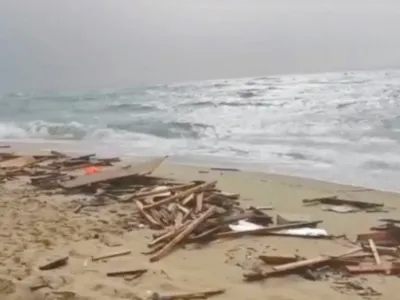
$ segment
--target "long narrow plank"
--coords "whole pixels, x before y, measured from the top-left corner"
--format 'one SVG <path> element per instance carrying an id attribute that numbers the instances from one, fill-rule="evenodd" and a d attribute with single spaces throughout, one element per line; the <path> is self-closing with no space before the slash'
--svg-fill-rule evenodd
<path id="1" fill-rule="evenodd" d="M 60 182 L 60 186 L 66 189 L 78 188 L 79 187 L 95 183 L 108 181 L 136 175 L 146 175 L 151 173 L 168 157 L 166 156 L 164 157 L 158 158 L 139 164 L 132 166 L 126 167 L 122 167 L 114 168 L 97 173 L 93 174 L 83 175 L 71 180 L 64 182 Z"/>
<path id="2" fill-rule="evenodd" d="M 368 239 L 369 246 L 374 257 L 376 264 L 379 265 L 381 264 L 381 260 L 375 244 L 373 240 L 374 239 Z"/>

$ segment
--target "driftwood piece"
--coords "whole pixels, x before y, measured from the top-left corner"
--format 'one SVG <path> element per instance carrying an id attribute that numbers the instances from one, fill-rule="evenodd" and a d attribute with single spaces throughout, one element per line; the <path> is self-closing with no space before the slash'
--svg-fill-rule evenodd
<path id="1" fill-rule="evenodd" d="M 196 186 L 194 187 L 171 196 L 149 205 L 144 206 L 144 209 L 147 209 L 160 206 L 174 201 L 191 195 L 192 194 L 200 192 L 205 190 L 211 187 L 216 185 L 217 181 L 213 181 L 213 182 L 204 183 Z"/>
<path id="2" fill-rule="evenodd" d="M 133 270 L 129 270 L 119 271 L 110 272 L 106 273 L 106 276 L 111 277 L 128 276 L 135 276 L 135 278 L 136 278 L 142 275 L 148 271 L 147 269 L 137 269 Z"/>
<path id="3" fill-rule="evenodd" d="M 159 260 L 163 257 L 167 255 L 172 249 L 186 237 L 198 226 L 205 220 L 209 217 L 214 214 L 214 207 L 210 207 L 207 211 L 198 218 L 196 219 L 191 223 L 181 232 L 177 235 L 163 248 L 156 254 L 152 257 L 150 259 L 151 263 Z"/>
<path id="4" fill-rule="evenodd" d="M 260 259 L 265 263 L 269 265 L 278 265 L 290 263 L 300 260 L 300 257 L 295 256 L 291 255 L 293 256 L 271 255 L 260 255 L 259 258 Z"/>
<path id="5" fill-rule="evenodd" d="M 64 256 L 66 257 L 59 258 L 43 265 L 39 266 L 39 270 L 49 270 L 58 268 L 66 265 L 68 261 L 69 257 L 68 256 Z"/>
<path id="6" fill-rule="evenodd" d="M 92 174 L 83 175 L 71 180 L 64 182 L 59 183 L 62 188 L 69 189 L 78 188 L 83 186 L 101 182 L 106 182 L 112 180 L 133 176 L 138 175 L 146 175 L 152 173 L 167 157 L 167 156 L 155 159 L 137 165 L 126 167 L 120 167 L 102 171 L 98 173 Z"/>
<path id="7" fill-rule="evenodd" d="M 344 205 L 356 207 L 360 209 L 368 209 L 382 207 L 385 205 L 381 203 L 374 203 L 361 201 L 342 199 L 340 199 L 336 196 L 330 196 L 328 197 L 317 198 L 311 199 L 304 199 L 303 202 L 305 204 L 318 204 L 318 203 L 330 205 Z"/>
<path id="8" fill-rule="evenodd" d="M 100 260 L 112 258 L 127 255 L 131 253 L 131 251 L 129 250 L 125 250 L 123 251 L 115 252 L 99 256 L 93 257 L 92 256 L 92 261 L 98 261 Z"/>
<path id="9" fill-rule="evenodd" d="M 189 293 L 184 293 L 172 295 L 162 295 L 158 293 L 155 292 L 151 294 L 149 298 L 152 300 L 181 300 L 202 299 L 206 299 L 210 297 L 224 293 L 225 293 L 225 289 L 216 289 L 218 290 L 213 290 L 201 292 Z"/>

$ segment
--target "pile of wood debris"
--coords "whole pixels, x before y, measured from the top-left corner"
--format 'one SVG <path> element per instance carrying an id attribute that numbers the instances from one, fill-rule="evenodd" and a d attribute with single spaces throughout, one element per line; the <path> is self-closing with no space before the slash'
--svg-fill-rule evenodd
<path id="1" fill-rule="evenodd" d="M 298 274 L 309 280 L 331 280 L 333 288 L 342 292 L 350 290 L 356 290 L 359 295 L 368 297 L 381 295 L 380 292 L 369 286 L 365 286 L 353 278 L 357 275 L 376 274 L 400 276 L 400 228 L 395 224 L 400 224 L 400 220 L 386 219 L 381 219 L 385 224 L 371 228 L 371 232 L 363 234 L 358 234 L 355 247 L 344 252 L 334 255 L 323 255 L 311 258 L 301 257 L 296 255 L 290 256 L 283 256 L 261 255 L 257 258 L 263 263 L 263 267 L 244 274 L 245 281 L 255 281 L 292 274 Z"/>
<path id="2" fill-rule="evenodd" d="M 30 183 L 39 189 L 55 189 L 63 193 L 83 193 L 91 195 L 91 201 L 81 203 L 75 210 L 76 214 L 84 207 L 90 205 L 100 205 L 112 201 L 132 203 L 138 212 L 142 223 L 156 231 L 149 245 L 150 250 L 144 254 L 150 255 L 150 262 L 158 261 L 186 243 L 207 243 L 216 239 L 239 237 L 246 235 L 300 236 L 311 238 L 335 238 L 322 229 L 316 228 L 322 221 L 291 219 L 279 214 L 276 221 L 262 209 L 254 207 L 242 208 L 239 195 L 218 190 L 216 181 L 208 182 L 199 181 L 179 182 L 170 179 L 151 176 L 152 173 L 167 157 L 157 158 L 137 165 L 115 166 L 120 160 L 116 158 L 99 159 L 93 154 L 74 157 L 55 151 L 45 154 L 26 156 L 21 156 L 10 151 L 0 153 L 0 182 L 10 180 L 18 176 L 26 176 Z M 396 226 L 396 220 L 384 220 L 386 225 L 373 228 L 373 232 L 359 235 L 357 241 L 357 247 L 334 256 L 319 256 L 314 258 L 271 256 L 259 256 L 261 261 L 270 266 L 269 270 L 259 270 L 244 274 L 245 281 L 254 281 L 293 273 L 300 274 L 307 278 L 315 280 L 323 278 L 327 272 L 351 275 L 369 273 L 380 273 L 389 275 L 400 274 L 400 228 Z M 339 199 L 335 196 L 302 201 L 306 205 L 314 205 L 321 204 L 330 205 L 329 210 L 337 212 L 352 212 L 358 210 L 372 211 L 381 210 L 384 205 Z"/>
<path id="3" fill-rule="evenodd" d="M 287 221 L 271 226 L 273 219 L 262 210 L 254 207 L 244 208 L 240 205 L 240 195 L 224 192 L 216 188 L 217 182 L 190 181 L 182 183 L 170 179 L 151 176 L 152 173 L 167 157 L 157 158 L 140 164 L 124 166 L 114 166 L 113 163 L 119 162 L 119 158 L 98 159 L 94 154 L 72 157 L 56 151 L 50 153 L 33 156 L 19 156 L 14 153 L 1 153 L 0 166 L 4 179 L 10 180 L 17 176 L 27 176 L 31 184 L 40 189 L 56 189 L 63 193 L 82 193 L 91 195 L 90 201 L 83 201 L 75 210 L 76 214 L 86 206 L 98 206 L 114 201 L 134 204 L 139 213 L 142 223 L 157 231 L 154 235 L 154 240 L 148 245 L 150 249 L 146 254 L 152 254 L 150 261 L 157 261 L 185 243 L 206 243 L 213 240 L 229 237 L 238 237 L 246 235 L 277 235 L 288 236 L 301 234 L 289 230 L 298 228 L 310 230 L 323 221 L 307 221 L 299 222 Z M 316 237 L 330 237 L 323 233 Z M 82 174 L 82 170 L 86 170 L 86 174 Z"/>

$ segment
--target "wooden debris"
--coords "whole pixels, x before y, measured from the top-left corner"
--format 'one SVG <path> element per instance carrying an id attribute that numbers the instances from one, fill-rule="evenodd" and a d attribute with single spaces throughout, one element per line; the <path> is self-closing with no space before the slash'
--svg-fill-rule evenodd
<path id="1" fill-rule="evenodd" d="M 66 189 L 80 188 L 79 187 L 96 183 L 109 181 L 137 175 L 146 175 L 151 173 L 168 157 L 162 157 L 140 164 L 134 166 L 114 168 L 110 170 L 106 170 L 95 174 L 83 175 L 69 181 L 64 182 L 60 182 L 60 186 Z"/>
<path id="2" fill-rule="evenodd" d="M 136 269 L 134 270 L 127 270 L 110 272 L 106 273 L 106 276 L 111 277 L 118 277 L 129 276 L 133 276 L 136 278 L 141 276 L 149 270 L 145 269 Z"/>
<path id="3" fill-rule="evenodd" d="M 66 265 L 68 261 L 69 257 L 68 256 L 64 256 L 66 257 L 59 258 L 43 265 L 39 266 L 39 270 L 49 270 L 59 268 Z"/>
<path id="4" fill-rule="evenodd" d="M 181 202 L 186 204 L 189 202 L 186 197 L 190 197 L 189 199 L 193 198 L 193 194 L 200 192 L 216 185 L 216 181 L 215 181 L 207 183 L 201 184 L 189 189 L 171 196 L 154 203 L 146 205 L 144 208 L 147 209 L 160 206 L 164 204 L 168 204 L 171 202 L 181 199 L 186 198 Z"/>
<path id="5" fill-rule="evenodd" d="M 28 176 L 32 185 L 39 191 L 53 189 L 47 193 L 81 192 L 84 196 L 75 210 L 76 214 L 83 208 L 89 206 L 102 206 L 114 203 L 133 208 L 129 213 L 129 221 L 124 221 L 123 229 L 131 230 L 146 226 L 156 230 L 148 244 L 149 250 L 142 253 L 150 256 L 150 261 L 155 262 L 165 257 L 176 249 L 184 245 L 194 243 L 206 244 L 216 239 L 239 238 L 247 235 L 264 237 L 273 236 L 290 236 L 310 238 L 321 237 L 332 238 L 324 229 L 316 228 L 323 220 L 312 221 L 308 215 L 277 214 L 276 221 L 265 211 L 273 207 L 241 207 L 240 194 L 221 191 L 217 186 L 217 181 L 206 182 L 198 180 L 189 182 L 178 182 L 168 178 L 149 176 L 167 157 L 159 158 L 133 166 L 116 167 L 112 164 L 120 160 L 116 158 L 98 158 L 93 154 L 88 154 L 73 156 L 60 152 L 54 151 L 32 155 L 22 155 L 11 150 L 0 154 L 0 179 L 4 182 L 20 176 Z M 262 267 L 270 269 L 243 274 L 246 281 L 262 280 L 266 278 L 288 274 L 298 274 L 309 280 L 320 280 L 329 274 L 352 275 L 374 273 L 391 274 L 395 275 L 400 274 L 400 227 L 396 226 L 400 221 L 395 219 L 380 219 L 387 224 L 377 227 L 371 232 L 358 235 L 355 243 L 360 246 L 338 255 L 331 256 L 325 255 L 309 258 L 296 255 L 260 255 L 259 259 L 264 262 Z M 340 199 L 336 197 L 326 197 L 302 201 L 307 205 L 324 204 L 329 206 L 329 210 L 341 213 L 359 211 L 367 212 L 382 209 L 382 204 Z M 224 289 L 206 292 L 171 295 L 152 294 L 153 299 L 167 300 L 174 299 L 202 299 L 224 292 Z M 114 271 L 106 274 L 110 277 L 123 277 L 125 281 L 143 275 L 147 269 Z M 49 270 L 64 266 L 69 261 L 67 256 L 39 267 L 40 270 Z M 130 254 L 130 249 L 92 257 L 94 262 Z M 79 175 L 91 166 L 101 167 L 91 174 Z"/>
<path id="6" fill-rule="evenodd" d="M 150 259 L 151 262 L 154 262 L 160 259 L 165 256 L 179 243 L 187 236 L 198 226 L 208 218 L 214 214 L 215 209 L 212 205 L 205 213 L 195 220 L 179 233 L 163 248 Z"/>
<path id="7" fill-rule="evenodd" d="M 92 261 L 97 261 L 112 258 L 127 255 L 131 253 L 131 250 L 125 250 L 123 251 L 115 252 L 99 256 L 93 257 L 92 256 Z"/>
<path id="8" fill-rule="evenodd" d="M 373 240 L 374 239 L 368 239 L 368 243 L 374 257 L 376 264 L 379 265 L 381 264 L 381 260 L 375 244 Z"/>
<path id="9" fill-rule="evenodd" d="M 377 264 L 365 263 L 355 266 L 352 265 L 346 266 L 346 269 L 349 273 L 354 274 L 377 274 L 382 273 L 388 275 L 396 275 L 400 274 L 400 262 L 385 262 L 378 265 Z"/>
<path id="10" fill-rule="evenodd" d="M 363 210 L 370 209 L 380 208 L 384 206 L 382 203 L 373 203 L 361 201 L 349 200 L 345 199 L 341 199 L 336 196 L 330 196 L 328 197 L 317 198 L 311 199 L 304 199 L 303 202 L 304 204 L 309 205 L 323 204 L 339 206 L 340 205 L 350 206 L 358 208 Z"/>
<path id="11" fill-rule="evenodd" d="M 369 239 L 373 239 L 375 244 L 379 246 L 389 246 L 387 247 L 400 245 L 400 229 L 398 228 L 389 228 L 386 230 L 378 231 L 370 232 L 372 233 L 359 234 L 357 237 L 357 242 L 365 243 L 369 243 L 368 242 Z"/>
<path id="12" fill-rule="evenodd" d="M 400 248 L 398 247 L 393 247 L 377 246 L 375 245 L 376 250 L 382 255 L 386 255 L 396 257 L 400 257 Z M 370 246 L 365 244 L 362 244 L 364 251 L 371 251 L 372 254 L 372 250 Z"/>
<path id="13" fill-rule="evenodd" d="M 149 299 L 154 300 L 180 300 L 201 299 L 206 299 L 213 296 L 225 293 L 225 289 L 216 289 L 218 290 L 213 290 L 201 292 L 190 293 L 186 293 L 171 295 L 162 295 L 156 292 L 154 292 L 150 295 Z"/>
<path id="14" fill-rule="evenodd" d="M 287 263 L 274 266 L 272 271 L 260 272 L 253 272 L 244 274 L 245 280 L 248 281 L 255 281 L 264 279 L 276 276 L 280 276 L 289 272 L 294 272 L 303 269 L 315 266 L 316 265 L 326 264 L 336 259 L 344 257 L 362 250 L 362 247 L 357 247 L 346 251 L 338 255 L 334 256 L 320 256 L 313 258 L 294 261 Z"/>
<path id="15" fill-rule="evenodd" d="M 215 167 L 211 167 L 210 170 L 217 171 L 224 171 L 235 172 L 239 172 L 242 170 L 235 168 L 231 168 Z"/>
<path id="16" fill-rule="evenodd" d="M 286 256 L 268 255 L 260 255 L 259 258 L 260 259 L 265 263 L 271 265 L 278 265 L 296 262 L 296 261 L 300 260 L 300 258 L 296 256 Z"/>

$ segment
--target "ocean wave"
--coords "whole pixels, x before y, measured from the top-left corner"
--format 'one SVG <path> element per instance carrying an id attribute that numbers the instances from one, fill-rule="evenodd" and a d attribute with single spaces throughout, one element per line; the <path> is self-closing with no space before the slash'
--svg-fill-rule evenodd
<path id="1" fill-rule="evenodd" d="M 126 122 L 115 122 L 108 124 L 103 127 L 98 127 L 77 122 L 61 123 L 43 121 L 32 121 L 24 123 L 18 123 L 14 122 L 6 123 L 0 123 L 0 139 L 22 139 L 27 138 L 69 140 L 97 140 L 99 141 L 111 139 L 125 135 L 125 137 L 134 138 L 136 134 L 153 136 L 166 139 L 197 139 L 202 137 L 208 129 L 212 131 L 213 128 L 205 124 L 173 121 L 168 122 L 159 120 L 150 121 L 147 119 L 139 119 L 141 120 Z"/>
<path id="2" fill-rule="evenodd" d="M 0 96 L 0 139 L 25 140 L 32 139 L 39 140 L 88 142 L 92 148 L 101 143 L 110 148 L 119 148 L 128 153 L 139 154 L 168 154 L 182 156 L 209 156 L 218 161 L 250 161 L 261 168 L 271 170 L 300 170 L 302 174 L 318 174 L 320 179 L 346 178 L 373 183 L 382 177 L 381 185 L 399 175 L 400 157 L 400 91 L 399 87 L 400 71 L 384 71 L 380 72 L 356 72 L 277 76 L 196 82 L 114 90 L 93 91 L 84 93 L 15 93 Z"/>

